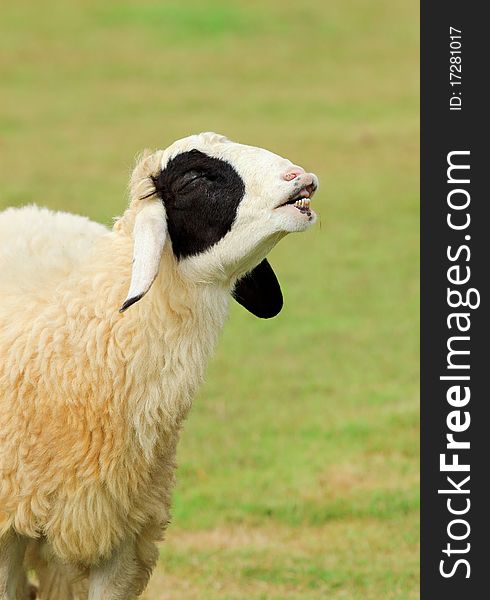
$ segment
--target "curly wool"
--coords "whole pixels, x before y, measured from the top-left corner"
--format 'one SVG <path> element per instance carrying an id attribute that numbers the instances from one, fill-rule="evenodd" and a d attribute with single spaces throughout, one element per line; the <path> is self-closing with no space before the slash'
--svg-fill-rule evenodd
<path id="1" fill-rule="evenodd" d="M 180 425 L 188 410 L 227 313 L 229 289 L 182 281 L 170 248 L 165 249 L 157 278 L 145 301 L 123 314 L 117 312 L 126 291 L 131 267 L 131 233 L 146 172 L 154 168 L 158 155 L 144 158 L 132 179 L 133 202 L 111 231 L 84 218 L 33 207 L 11 209 L 0 214 L 1 268 L 5 275 L 0 284 L 0 466 L 0 535 L 13 527 L 17 533 L 33 538 L 43 538 L 57 559 L 87 566 L 103 559 L 128 534 L 148 530 L 148 540 L 160 539 L 169 516 L 170 495 L 173 482 L 175 449 Z M 16 239 L 16 224 L 32 229 L 32 235 Z"/>

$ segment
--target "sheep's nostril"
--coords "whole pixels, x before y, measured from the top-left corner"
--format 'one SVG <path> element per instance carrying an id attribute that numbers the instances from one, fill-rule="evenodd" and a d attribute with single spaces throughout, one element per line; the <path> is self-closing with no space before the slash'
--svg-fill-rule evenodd
<path id="1" fill-rule="evenodd" d="M 290 170 L 282 176 L 286 181 L 290 181 L 294 179 L 300 175 L 305 173 L 305 171 L 299 167 Z"/>

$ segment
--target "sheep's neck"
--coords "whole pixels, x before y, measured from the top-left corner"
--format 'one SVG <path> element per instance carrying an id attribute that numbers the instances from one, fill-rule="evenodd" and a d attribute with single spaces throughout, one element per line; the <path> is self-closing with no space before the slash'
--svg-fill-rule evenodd
<path id="1" fill-rule="evenodd" d="M 191 285 L 181 279 L 171 256 L 164 254 L 159 274 L 147 296 L 142 300 L 130 318 L 136 320 L 130 345 L 136 351 L 126 377 L 133 391 L 128 396 L 129 415 L 145 452 L 151 452 L 160 437 L 177 430 L 190 409 L 193 397 L 203 378 L 205 367 L 214 348 L 227 315 L 229 296 L 228 289 L 209 285 Z"/>

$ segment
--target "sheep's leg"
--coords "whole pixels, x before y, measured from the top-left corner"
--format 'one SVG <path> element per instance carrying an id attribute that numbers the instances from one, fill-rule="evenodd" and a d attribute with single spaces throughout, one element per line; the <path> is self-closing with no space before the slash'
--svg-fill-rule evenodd
<path id="1" fill-rule="evenodd" d="M 0 538 L 0 600 L 28 600 L 27 580 L 23 565 L 23 561 L 26 545 L 26 540 L 11 530 Z"/>
<path id="2" fill-rule="evenodd" d="M 36 571 L 39 581 L 39 597 L 43 600 L 82 600 L 87 598 L 87 591 L 84 579 L 68 566 L 59 564 L 52 562 L 43 564 L 40 562 L 36 567 Z"/>
<path id="3" fill-rule="evenodd" d="M 132 600 L 136 598 L 142 590 L 141 585 L 141 567 L 136 552 L 134 540 L 122 544 L 116 552 L 114 552 L 111 558 L 99 566 L 91 569 L 89 581 L 89 593 L 88 600 Z"/>

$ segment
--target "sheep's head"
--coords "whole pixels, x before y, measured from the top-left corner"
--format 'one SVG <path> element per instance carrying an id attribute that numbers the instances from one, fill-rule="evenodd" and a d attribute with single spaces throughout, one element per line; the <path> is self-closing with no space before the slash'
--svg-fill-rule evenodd
<path id="1" fill-rule="evenodd" d="M 274 317 L 282 308 L 282 296 L 276 277 L 265 257 L 274 245 L 287 233 L 306 230 L 316 221 L 316 214 L 310 209 L 310 201 L 319 184 L 317 177 L 283 158 L 264 149 L 235 143 L 222 136 L 212 133 L 204 133 L 179 140 L 166 149 L 147 156 L 136 166 L 131 183 L 131 204 L 138 210 L 134 230 L 134 262 L 130 290 L 121 311 L 143 297 L 156 277 L 165 240 L 169 238 L 176 261 L 185 276 L 197 281 L 230 285 L 234 298 L 259 317 Z"/>

